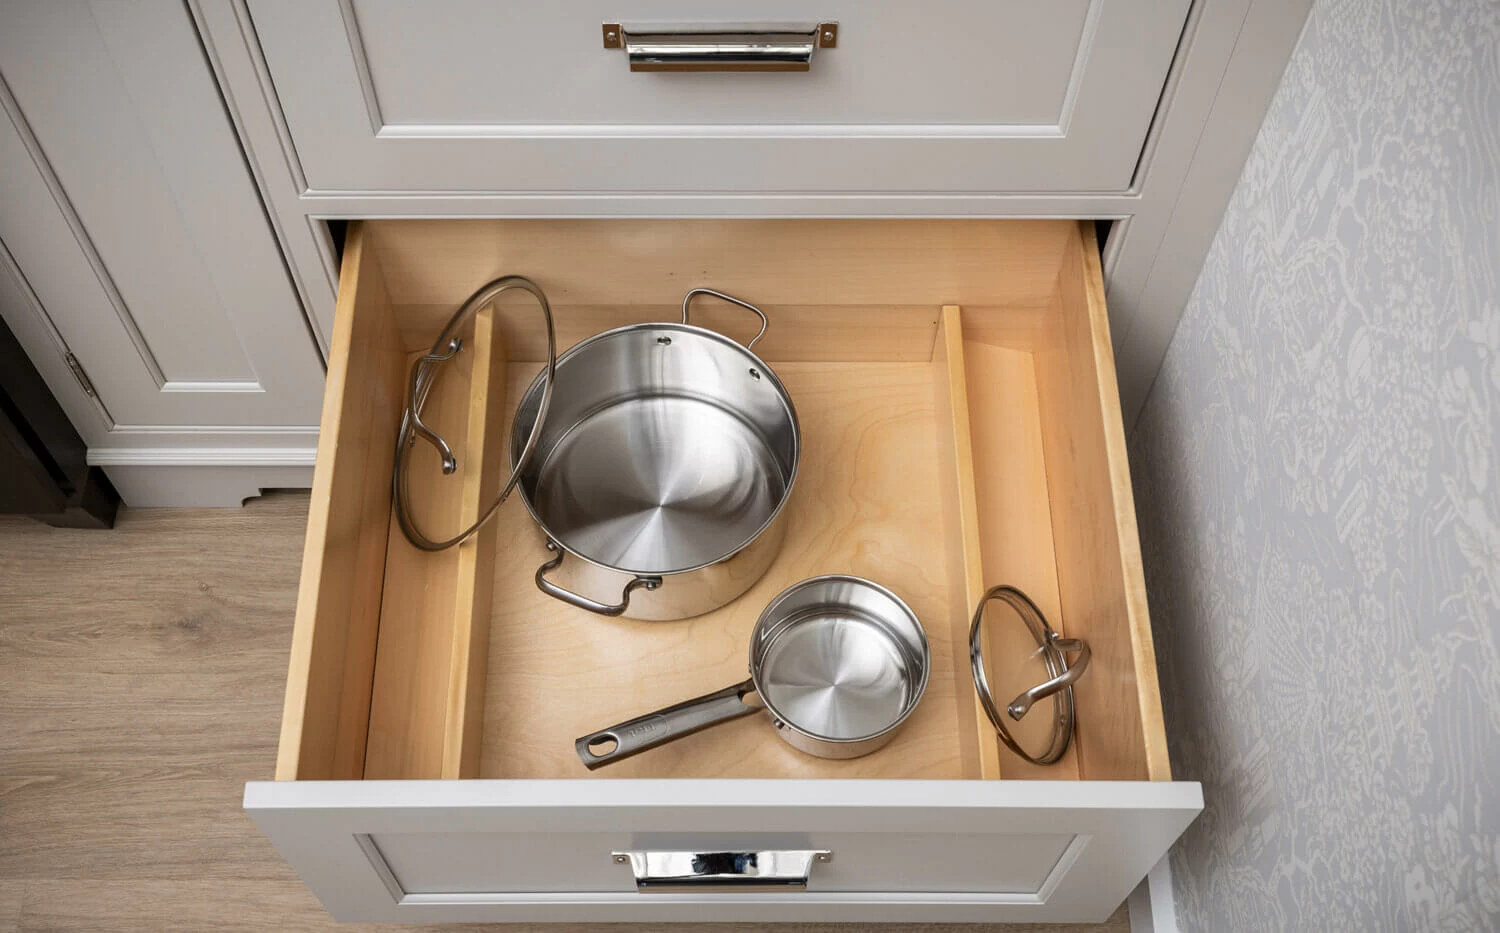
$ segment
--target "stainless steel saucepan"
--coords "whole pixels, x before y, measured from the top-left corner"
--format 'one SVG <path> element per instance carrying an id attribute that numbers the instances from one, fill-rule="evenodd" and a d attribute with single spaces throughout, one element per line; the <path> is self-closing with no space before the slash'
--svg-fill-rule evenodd
<path id="1" fill-rule="evenodd" d="M 775 374 L 751 349 L 766 331 L 766 316 L 752 304 L 700 287 L 684 297 L 681 323 L 636 324 L 604 332 L 576 345 L 556 359 L 551 401 L 531 459 L 521 468 L 518 489 L 555 555 L 536 571 L 536 585 L 552 597 L 598 614 L 650 620 L 683 619 L 710 611 L 735 599 L 760 578 L 778 551 L 784 534 L 784 508 L 794 484 L 800 455 L 800 430 L 792 400 Z M 748 309 L 762 319 L 760 334 L 743 347 L 721 334 L 687 323 L 690 301 L 709 294 Z M 544 404 L 548 381 L 541 373 L 518 405 L 512 432 L 511 463 L 520 464 Z M 565 568 L 567 587 L 548 576 L 561 567 L 566 553 L 578 559 Z"/>
<path id="2" fill-rule="evenodd" d="M 831 575 L 807 579 L 785 590 L 765 609 L 752 631 L 749 658 L 750 677 L 742 683 L 636 718 L 577 739 L 574 748 L 585 766 L 592 770 L 715 725 L 765 710 L 783 741 L 806 753 L 823 758 L 848 759 L 871 753 L 889 742 L 917 705 L 925 690 L 930 666 L 929 645 L 920 622 L 906 604 L 886 588 L 855 576 Z M 760 704 L 745 702 L 753 693 Z"/>

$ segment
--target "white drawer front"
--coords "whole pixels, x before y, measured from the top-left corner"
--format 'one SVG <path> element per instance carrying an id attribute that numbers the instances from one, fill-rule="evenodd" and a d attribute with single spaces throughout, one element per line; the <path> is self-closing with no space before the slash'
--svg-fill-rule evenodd
<path id="1" fill-rule="evenodd" d="M 846 0 L 765 0 L 755 3 L 640 0 L 531 4 L 460 0 L 415 4 L 394 0 L 250 0 L 252 18 L 309 190 L 323 193 L 617 191 L 933 191 L 937 192 L 1118 191 L 1128 187 L 1188 9 L 1189 0 L 984 0 L 872 4 Z M 808 73 L 630 73 L 623 51 L 604 49 L 600 24 L 810 23 L 838 21 L 838 48 L 818 50 Z"/>
<path id="2" fill-rule="evenodd" d="M 637 886 L 630 865 L 614 863 L 612 851 L 663 851 L 718 852 L 826 850 L 833 855 L 826 864 L 813 864 L 807 887 L 810 892 L 1036 894 L 1080 838 L 1074 833 L 914 833 L 802 832 L 766 833 L 727 824 L 712 832 L 669 833 L 609 832 L 553 833 L 377 833 L 369 836 L 403 893 L 437 895 L 464 895 L 479 892 L 580 892 L 633 894 Z"/>
<path id="3" fill-rule="evenodd" d="M 375 921 L 705 921 L 709 920 L 888 921 L 1096 921 L 1106 919 L 1201 809 L 1201 789 L 1191 782 L 824 781 L 480 781 L 267 782 L 247 785 L 245 804 L 251 815 L 337 919 Z M 638 893 L 630 866 L 611 856 L 617 850 L 686 851 L 807 850 L 829 850 L 832 859 L 812 866 L 805 891 Z"/>

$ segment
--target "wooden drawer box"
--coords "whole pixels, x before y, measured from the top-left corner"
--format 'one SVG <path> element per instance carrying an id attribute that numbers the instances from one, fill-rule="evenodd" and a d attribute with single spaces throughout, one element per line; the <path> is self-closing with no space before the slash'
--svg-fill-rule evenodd
<path id="1" fill-rule="evenodd" d="M 352 225 L 345 254 L 275 782 L 248 784 L 244 806 L 331 912 L 344 921 L 580 920 L 1103 921 L 1201 810 L 1200 786 L 1170 779 L 1093 225 L 1068 221 L 405 221 Z M 415 551 L 392 522 L 390 499 L 393 448 L 410 364 L 473 287 L 504 272 L 531 275 L 551 297 L 561 349 L 610 325 L 675 318 L 686 289 L 707 284 L 763 305 L 771 324 L 759 351 L 793 394 L 803 426 L 803 459 L 783 549 L 764 578 L 735 603 L 697 619 L 669 624 L 603 619 L 550 600 L 531 584 L 545 541 L 514 498 L 478 538 L 438 555 Z M 864 575 L 897 591 L 924 621 L 933 649 L 933 674 L 923 703 L 892 744 L 863 759 L 827 762 L 796 753 L 754 718 L 725 725 L 592 773 L 573 754 L 575 736 L 744 678 L 748 633 L 764 604 L 792 581 L 829 571 Z M 1089 640 L 1094 662 L 1077 686 L 1077 740 L 1057 766 L 1031 767 L 1002 748 L 977 705 L 966 659 L 968 617 L 987 586 L 1002 581 L 1026 589 L 1060 630 Z M 441 377 L 428 406 L 459 454 L 460 473 L 442 478 L 421 444 L 412 477 L 418 507 L 434 526 L 471 517 L 503 476 L 510 409 L 539 368 L 545 346 L 535 305 L 504 295 L 496 314 L 480 313 L 454 370 Z M 805 892 L 639 893 L 619 850 L 829 849 L 832 861 L 814 866 Z M 705 305 L 695 322 L 746 340 L 754 331 L 738 309 Z M 1027 644 L 997 635 L 991 651 L 1025 653 Z"/>

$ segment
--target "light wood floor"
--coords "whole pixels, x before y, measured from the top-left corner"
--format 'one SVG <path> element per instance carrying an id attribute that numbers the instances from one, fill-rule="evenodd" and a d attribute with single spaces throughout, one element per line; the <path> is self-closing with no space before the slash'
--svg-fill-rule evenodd
<path id="1" fill-rule="evenodd" d="M 307 502 L 303 493 L 269 495 L 237 511 L 122 511 L 116 529 L 106 532 L 51 529 L 28 520 L 0 517 L 0 931 L 89 930 L 112 931 L 359 930 L 335 925 L 239 809 L 243 781 L 271 777 Z M 734 925 L 700 927 L 719 933 L 853 930 L 837 925 Z M 985 930 L 1068 932 L 1066 927 L 933 926 L 880 928 L 981 933 Z M 646 929 L 618 925 L 605 927 L 549 926 L 531 928 L 546 933 Z M 1123 908 L 1105 924 L 1078 930 L 1124 933 L 1130 928 Z"/>

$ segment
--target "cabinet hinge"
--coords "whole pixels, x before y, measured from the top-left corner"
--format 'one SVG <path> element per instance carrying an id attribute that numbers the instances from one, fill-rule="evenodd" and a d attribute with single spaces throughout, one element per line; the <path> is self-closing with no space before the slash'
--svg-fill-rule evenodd
<path id="1" fill-rule="evenodd" d="M 91 381 L 80 363 L 71 351 L 65 354 L 66 363 L 80 385 L 87 395 L 93 398 L 97 397 L 96 391 Z"/>

